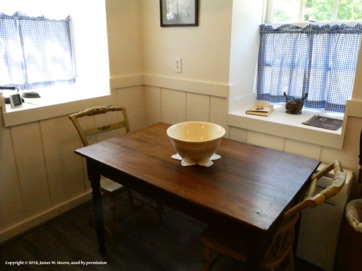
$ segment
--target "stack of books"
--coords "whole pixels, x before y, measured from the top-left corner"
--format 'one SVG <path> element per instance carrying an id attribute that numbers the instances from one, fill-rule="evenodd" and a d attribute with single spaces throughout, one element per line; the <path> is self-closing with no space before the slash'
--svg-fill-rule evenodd
<path id="1" fill-rule="evenodd" d="M 274 110 L 274 106 L 272 104 L 260 103 L 256 103 L 248 109 L 246 110 L 246 114 L 256 115 L 260 116 L 264 116 L 266 117 L 270 115 L 273 111 Z"/>

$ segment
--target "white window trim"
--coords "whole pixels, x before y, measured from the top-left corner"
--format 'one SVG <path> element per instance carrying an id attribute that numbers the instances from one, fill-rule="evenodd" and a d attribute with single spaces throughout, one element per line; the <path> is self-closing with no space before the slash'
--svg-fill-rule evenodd
<path id="1" fill-rule="evenodd" d="M 5 104 L 4 102 L 3 93 L 0 93 L 1 107 L 5 127 L 9 127 L 52 118 L 70 114 L 79 110 L 80 108 L 96 106 L 100 104 L 111 104 L 112 100 L 109 88 L 107 91 L 96 93 L 91 93 L 87 94 L 81 91 L 80 85 L 77 87 L 63 89 L 55 95 L 50 94 L 50 92 L 42 91 L 36 91 L 40 94 L 41 98 L 24 98 L 25 102 L 20 106 L 15 108 L 11 108 L 10 104 Z"/>

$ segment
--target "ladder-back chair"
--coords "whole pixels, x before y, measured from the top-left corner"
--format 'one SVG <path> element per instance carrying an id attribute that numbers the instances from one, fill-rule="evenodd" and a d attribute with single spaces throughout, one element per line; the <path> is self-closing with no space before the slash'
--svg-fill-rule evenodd
<path id="1" fill-rule="evenodd" d="M 120 130 L 126 133 L 130 132 L 130 125 L 125 107 L 109 105 L 111 106 L 100 106 L 91 108 L 69 115 L 69 117 L 73 123 L 77 131 L 84 146 L 91 144 L 89 140 L 92 137 L 103 133 Z M 111 245 L 113 247 L 114 232 L 116 217 L 116 205 L 117 195 L 122 192 L 127 192 L 131 206 L 134 206 L 134 200 L 141 201 L 142 205 L 146 201 L 144 200 L 138 199 L 132 195 L 131 190 L 126 188 L 122 185 L 108 178 L 101 176 L 100 185 L 101 191 L 109 195 L 110 201 L 109 207 L 110 213 L 110 219 L 106 226 L 108 232 Z M 84 117 L 92 117 L 101 114 L 107 114 L 107 121 L 101 125 L 95 125 L 95 119 L 92 125 L 83 123 L 81 125 L 80 119 Z M 156 202 L 156 208 L 158 213 L 159 221 L 162 222 L 162 218 L 163 206 L 158 202 Z M 112 111 L 117 116 L 109 116 Z M 98 141 L 93 138 L 94 142 Z M 148 204 L 152 206 L 152 204 Z"/>
<path id="2" fill-rule="evenodd" d="M 312 176 L 312 180 L 306 195 L 303 200 L 285 212 L 282 218 L 275 228 L 266 244 L 267 246 L 263 254 L 265 255 L 259 267 L 268 270 L 274 270 L 277 266 L 283 270 L 294 271 L 294 265 L 293 244 L 295 237 L 295 226 L 300 216 L 302 210 L 315 207 L 326 201 L 337 194 L 342 188 L 346 179 L 346 175 L 343 171 L 342 164 L 338 161 L 334 161 Z M 247 253 L 247 248 L 245 243 L 243 233 L 229 233 L 226 231 L 222 231 L 210 226 L 200 235 L 200 239 L 204 246 L 204 259 L 202 267 L 202 271 L 208 271 L 210 267 L 211 250 L 236 259 L 245 263 L 248 262 Z M 332 171 L 333 181 L 328 187 L 315 194 L 318 178 L 319 179 Z"/>
<path id="3" fill-rule="evenodd" d="M 90 145 L 90 138 L 99 134 L 117 130 L 120 132 L 126 133 L 130 132 L 130 127 L 126 110 L 124 107 L 116 106 L 100 106 L 86 109 L 82 111 L 69 115 L 69 117 L 76 129 L 84 146 Z M 100 184 L 101 191 L 109 196 L 109 204 L 110 216 L 109 221 L 106 226 L 111 243 L 113 242 L 116 216 L 116 205 L 117 195 L 122 192 L 127 192 L 128 194 L 130 205 L 134 206 L 131 190 L 127 189 L 122 185 L 107 178 L 101 175 Z M 109 112 L 121 113 L 123 119 L 119 121 L 120 117 L 116 114 L 114 114 L 111 119 L 101 125 L 96 125 L 94 120 L 91 121 L 92 124 L 81 123 L 80 119 L 84 117 L 92 117 L 97 115 L 111 113 Z M 97 141 L 94 137 L 92 141 L 96 142 Z"/>

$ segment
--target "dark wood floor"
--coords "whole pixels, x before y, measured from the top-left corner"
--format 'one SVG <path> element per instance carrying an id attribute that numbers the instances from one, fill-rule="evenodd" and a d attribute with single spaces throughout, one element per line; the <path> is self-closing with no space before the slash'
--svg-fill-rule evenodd
<path id="1" fill-rule="evenodd" d="M 202 247 L 198 239 L 199 233 L 204 229 L 206 225 L 172 209 L 165 207 L 163 218 L 163 223 L 159 223 L 156 211 L 146 205 L 140 207 L 117 224 L 117 232 L 115 250 L 104 255 L 98 253 L 94 229 L 89 222 L 90 204 L 86 204 L 54 220 L 0 245 L 0 270 L 69 270 L 146 271 L 185 271 L 200 270 L 202 258 Z M 242 264 L 226 257 L 219 257 L 212 270 L 217 271 L 238 271 L 243 270 Z M 297 271 L 319 271 L 321 270 L 304 262 L 297 260 Z M 21 266 L 10 266 L 8 262 L 17 262 Z M 83 266 L 86 262 L 89 266 Z"/>

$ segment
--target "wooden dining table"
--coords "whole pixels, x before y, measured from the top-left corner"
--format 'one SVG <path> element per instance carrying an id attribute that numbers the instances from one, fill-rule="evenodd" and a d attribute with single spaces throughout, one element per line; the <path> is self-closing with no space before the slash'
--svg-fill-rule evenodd
<path id="1" fill-rule="evenodd" d="M 163 123 L 159 123 L 141 130 L 130 133 L 75 150 L 76 154 L 86 158 L 88 177 L 91 183 L 96 232 L 100 252 L 106 252 L 103 214 L 100 189 L 100 175 L 105 176 L 129 188 L 154 199 L 159 202 L 193 217 L 209 225 L 220 227 L 227 231 L 231 230 L 244 231 L 247 241 L 250 245 L 248 250 L 250 261 L 247 266 L 249 270 L 257 270 L 268 235 L 272 230 L 285 210 L 298 200 L 308 186 L 310 178 L 319 165 L 320 161 L 296 155 L 223 138 L 216 152 L 222 157 L 214 162 L 213 166 L 207 167 L 197 165 L 191 166 L 182 166 L 179 160 L 171 158 L 175 152 L 165 131 L 170 125 Z"/>

